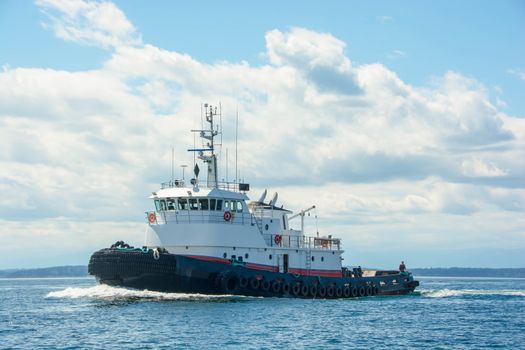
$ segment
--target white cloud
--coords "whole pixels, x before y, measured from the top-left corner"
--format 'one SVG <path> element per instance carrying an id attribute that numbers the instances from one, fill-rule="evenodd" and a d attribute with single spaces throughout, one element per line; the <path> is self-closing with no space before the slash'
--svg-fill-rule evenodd
<path id="1" fill-rule="evenodd" d="M 508 69 L 507 72 L 508 73 L 515 76 L 524 81 L 525 81 L 525 70 L 517 68 L 515 69 Z"/>
<path id="2" fill-rule="evenodd" d="M 104 225 L 114 228 L 120 223 L 140 222 L 151 204 L 145 197 L 170 176 L 171 148 L 174 144 L 176 164 L 193 162 L 185 150 L 194 143 L 189 130 L 200 127 L 200 102 L 222 103 L 225 133 L 221 164 L 225 177 L 224 147 L 230 147 L 230 175 L 232 171 L 232 149 L 236 106 L 240 115 L 239 165 L 242 175 L 255 186 L 279 189 L 283 203 L 295 210 L 314 203 L 325 218 L 322 229 L 366 246 L 344 229 L 350 227 L 358 229 L 367 242 L 380 242 L 395 231 L 399 249 L 404 239 L 414 242 L 416 250 L 430 244 L 448 246 L 454 231 L 463 233 L 463 248 L 481 238 L 493 238 L 499 230 L 505 231 L 506 242 L 519 242 L 523 235 L 524 188 L 525 168 L 515 159 L 525 159 L 525 121 L 506 114 L 491 104 L 487 90 L 478 81 L 450 71 L 427 86 L 413 86 L 403 81 L 396 73 L 379 63 L 354 66 L 345 52 L 345 43 L 329 34 L 295 27 L 289 31 L 271 30 L 266 36 L 268 64 L 260 66 L 222 62 L 208 65 L 187 55 L 146 44 L 134 46 L 140 36 L 121 11 L 110 3 L 39 1 L 41 7 L 60 14 L 51 21 L 64 39 L 115 48 L 111 58 L 98 70 L 71 72 L 49 69 L 3 67 L 0 77 L 0 158 L 0 216 L 7 219 L 0 236 L 9 237 L 15 247 L 32 235 L 39 238 L 38 224 L 67 220 L 71 234 L 89 231 L 90 239 L 106 245 Z M 6 230 L 20 230 L 31 217 L 26 236 L 18 239 Z M 56 242 L 65 237 L 55 228 L 46 231 Z M 467 229 L 475 218 L 479 231 L 476 235 Z"/>
<path id="3" fill-rule="evenodd" d="M 387 58 L 392 59 L 392 60 L 406 58 L 407 56 L 406 52 L 405 52 L 401 50 L 395 49 L 397 50 L 394 50 L 387 55 Z"/>
<path id="4" fill-rule="evenodd" d="M 36 4 L 48 15 L 50 22 L 44 23 L 44 27 L 48 27 L 53 30 L 56 36 L 64 40 L 105 47 L 117 47 L 127 45 L 138 45 L 142 44 L 141 36 L 137 32 L 135 28 L 120 9 L 110 2 L 99 2 L 79 0 L 36 0 Z"/>
<path id="5" fill-rule="evenodd" d="M 498 177 L 507 175 L 507 172 L 499 168 L 494 164 L 485 162 L 479 158 L 475 157 L 470 159 L 464 160 L 461 165 L 461 171 L 463 175 L 470 177 Z"/>
<path id="6" fill-rule="evenodd" d="M 381 23 L 387 23 L 392 21 L 395 19 L 391 16 L 383 15 L 381 16 L 377 16 L 376 19 L 378 21 Z"/>

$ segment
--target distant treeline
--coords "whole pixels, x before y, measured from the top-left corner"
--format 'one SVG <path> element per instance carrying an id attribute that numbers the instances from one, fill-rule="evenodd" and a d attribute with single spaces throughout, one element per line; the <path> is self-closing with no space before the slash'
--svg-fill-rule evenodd
<path id="1" fill-rule="evenodd" d="M 428 276 L 451 277 L 497 277 L 520 278 L 525 278 L 525 268 L 470 268 L 452 267 L 450 268 L 415 268 L 409 270 L 416 276 Z"/>
<path id="2" fill-rule="evenodd" d="M 88 276 L 87 266 L 58 266 L 56 267 L 39 268 L 25 269 L 20 269 L 0 270 L 0 278 L 23 278 L 46 277 L 83 277 Z"/>
<path id="3" fill-rule="evenodd" d="M 451 277 L 498 277 L 521 278 L 525 278 L 525 268 L 469 268 L 453 267 L 451 268 L 414 268 L 409 270 L 416 276 L 428 276 Z M 22 278 L 55 277 L 88 277 L 87 266 L 58 266 L 56 267 L 25 269 L 20 269 L 0 270 L 0 278 Z"/>

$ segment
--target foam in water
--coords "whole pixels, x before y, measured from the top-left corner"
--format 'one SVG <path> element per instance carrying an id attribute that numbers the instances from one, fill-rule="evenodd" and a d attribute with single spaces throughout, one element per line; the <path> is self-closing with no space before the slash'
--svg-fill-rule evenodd
<path id="1" fill-rule="evenodd" d="M 195 294 L 173 293 L 167 293 L 144 290 L 138 290 L 115 287 L 104 285 L 98 285 L 93 287 L 81 288 L 75 288 L 71 287 L 63 290 L 50 292 L 45 296 L 48 298 L 71 298 L 69 299 L 86 298 L 108 300 L 127 300 L 134 299 L 157 300 L 195 300 L 226 299 L 239 298 L 239 296 L 227 295 L 209 295 Z"/>
<path id="2" fill-rule="evenodd" d="M 459 290 L 444 289 L 440 290 L 435 290 L 421 291 L 421 295 L 426 297 L 437 298 L 453 297 L 462 296 L 489 295 L 512 296 L 525 296 L 525 291 L 519 290 L 481 290 L 469 289 Z"/>

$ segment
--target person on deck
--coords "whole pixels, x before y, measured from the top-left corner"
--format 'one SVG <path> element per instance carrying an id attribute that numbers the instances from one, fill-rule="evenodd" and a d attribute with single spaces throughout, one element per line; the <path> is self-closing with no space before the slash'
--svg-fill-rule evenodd
<path id="1" fill-rule="evenodd" d="M 403 260 L 402 262 L 401 260 L 401 264 L 399 266 L 399 270 L 400 272 L 404 272 L 406 271 L 406 267 Z"/>

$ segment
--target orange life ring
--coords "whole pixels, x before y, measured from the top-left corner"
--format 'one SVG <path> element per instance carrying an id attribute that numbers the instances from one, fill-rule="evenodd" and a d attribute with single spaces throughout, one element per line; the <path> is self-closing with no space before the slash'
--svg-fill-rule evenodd
<path id="1" fill-rule="evenodd" d="M 150 223 L 152 223 L 156 222 L 156 214 L 153 212 L 152 212 L 148 214 L 148 219 Z"/>
<path id="2" fill-rule="evenodd" d="M 275 235 L 274 237 L 274 241 L 276 245 L 280 245 L 280 244 L 282 240 L 282 236 L 280 235 Z"/>
<path id="3" fill-rule="evenodd" d="M 230 211 L 225 211 L 223 217 L 225 221 L 230 221 L 232 219 L 232 215 Z"/>

